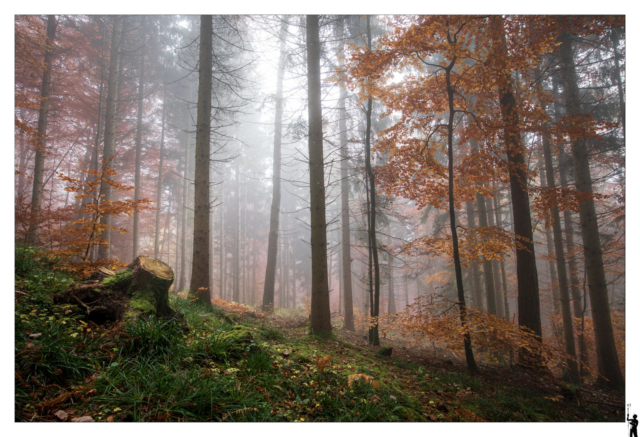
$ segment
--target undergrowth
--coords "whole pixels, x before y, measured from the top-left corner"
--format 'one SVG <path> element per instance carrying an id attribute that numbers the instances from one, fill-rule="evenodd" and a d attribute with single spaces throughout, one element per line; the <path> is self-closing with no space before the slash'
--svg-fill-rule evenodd
<path id="1" fill-rule="evenodd" d="M 375 357 L 375 351 L 342 341 L 339 335 L 325 340 L 307 334 L 308 327 L 281 329 L 265 324 L 265 320 L 231 315 L 219 307 L 205 308 L 182 298 L 172 298 L 172 306 L 183 314 L 188 330 L 180 323 L 151 317 L 143 317 L 102 327 L 86 321 L 74 307 L 53 305 L 51 296 L 72 283 L 71 277 L 62 271 L 51 269 L 55 260 L 41 258 L 32 248 L 17 246 L 16 256 L 15 355 L 15 420 L 20 421 L 55 421 L 55 411 L 64 410 L 72 417 L 89 416 L 98 421 L 501 421 L 612 420 L 595 407 L 583 408 L 574 400 L 566 400 L 532 388 L 492 383 L 465 372 L 438 370 L 400 359 Z M 370 375 L 378 386 L 359 381 L 347 382 L 355 374 Z M 316 364 L 318 358 L 331 355 L 333 361 L 320 373 Z"/>

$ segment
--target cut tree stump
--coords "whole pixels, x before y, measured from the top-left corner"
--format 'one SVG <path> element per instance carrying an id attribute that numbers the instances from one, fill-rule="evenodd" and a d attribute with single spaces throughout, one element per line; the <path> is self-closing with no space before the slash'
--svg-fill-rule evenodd
<path id="1" fill-rule="evenodd" d="M 168 318 L 181 316 L 170 306 L 168 291 L 174 280 L 174 272 L 167 264 L 154 258 L 143 256 L 139 256 L 127 268 L 118 272 L 113 272 L 105 268 L 99 269 L 91 275 L 90 279 L 80 284 L 75 284 L 63 291 L 54 295 L 54 304 L 73 304 L 78 306 L 88 319 L 98 324 L 134 317 L 139 314 L 153 314 L 159 317 Z"/>

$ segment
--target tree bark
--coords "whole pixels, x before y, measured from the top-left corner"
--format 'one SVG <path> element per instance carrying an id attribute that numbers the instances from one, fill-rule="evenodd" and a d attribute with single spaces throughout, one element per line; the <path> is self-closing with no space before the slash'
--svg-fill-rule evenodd
<path id="1" fill-rule="evenodd" d="M 240 302 L 240 261 L 239 256 L 240 234 L 240 216 L 239 212 L 240 204 L 240 154 L 236 159 L 235 189 L 234 228 L 234 243 L 233 247 L 234 251 L 233 256 L 233 302 Z"/>
<path id="2" fill-rule="evenodd" d="M 320 57 L 321 45 L 319 37 L 319 16 L 309 15 L 306 18 L 307 44 L 308 110 L 309 128 L 309 153 L 311 236 L 312 275 L 311 294 L 311 333 L 319 335 L 330 335 L 331 331 L 329 296 L 327 277 L 327 250 L 323 147 Z"/>
<path id="3" fill-rule="evenodd" d="M 499 16 L 492 16 L 492 26 L 496 31 L 493 41 L 497 66 L 498 79 L 497 84 L 500 106 L 504 128 L 504 141 L 508 159 L 513 213 L 514 219 L 514 231 L 517 237 L 525 238 L 519 241 L 524 248 L 516 248 L 516 266 L 518 282 L 518 311 L 519 325 L 533 331 L 542 342 L 538 278 L 536 265 L 534 244 L 527 183 L 527 169 L 525 159 L 526 151 L 520 135 L 519 120 L 510 72 L 505 71 L 505 62 L 507 56 L 506 42 L 503 19 Z"/>
<path id="4" fill-rule="evenodd" d="M 57 23 L 54 15 L 47 15 L 47 31 L 45 43 L 44 62 L 44 67 L 41 90 L 40 107 L 38 117 L 37 135 L 36 142 L 35 162 L 33 174 L 33 187 L 31 203 L 31 211 L 30 222 L 27 237 L 27 242 L 33 245 L 38 244 L 38 227 L 40 220 L 40 214 L 43 192 L 43 186 L 44 166 L 46 147 L 46 135 L 48 120 L 48 114 L 51 80 L 51 72 L 53 57 L 53 45 Z"/>
<path id="5" fill-rule="evenodd" d="M 142 129 L 144 86 L 144 75 L 145 59 L 143 50 L 140 57 L 138 93 L 137 123 L 136 128 L 136 137 L 135 146 L 136 150 L 135 159 L 134 200 L 139 200 L 141 191 L 141 164 L 142 142 Z M 137 258 L 139 254 L 139 212 L 134 209 L 133 218 L 133 259 Z M 144 32 L 141 32 L 142 37 L 140 41 L 144 42 Z M 144 16 L 142 25 L 144 27 Z"/>
<path id="6" fill-rule="evenodd" d="M 210 211 L 209 198 L 210 184 L 209 177 L 210 155 L 210 132 L 212 77 L 212 15 L 201 15 L 199 66 L 199 77 L 196 142 L 195 176 L 194 221 L 192 270 L 190 292 L 197 296 L 197 301 L 208 307 L 212 305 L 209 287 L 210 264 L 209 259 L 209 217 Z"/>
<path id="7" fill-rule="evenodd" d="M 563 328 L 565 348 L 566 352 L 573 357 L 576 357 L 576 351 L 572 316 L 571 313 L 568 278 L 563 243 L 559 209 L 556 203 L 553 208 L 553 234 L 554 252 L 557 268 L 560 299 L 563 323 Z M 552 158 L 551 144 L 547 135 L 543 133 L 543 150 L 545 165 L 547 186 L 552 189 L 556 188 L 555 176 Z M 567 359 L 568 379 L 575 383 L 580 383 L 580 378 L 578 364 L 575 359 Z M 546 103 L 541 99 L 539 100 L 542 110 L 546 111 Z M 548 238 L 550 233 L 546 231 Z"/>
<path id="8" fill-rule="evenodd" d="M 154 258 L 159 259 L 159 244 L 160 222 L 160 218 L 162 206 L 163 161 L 164 153 L 165 124 L 166 114 L 166 84 L 164 84 L 161 129 L 160 154 L 158 174 L 158 180 L 156 198 L 155 234 L 154 239 Z"/>
<path id="9" fill-rule="evenodd" d="M 486 307 L 484 302 L 478 262 L 470 261 L 473 287 L 472 292 L 473 305 L 484 311 Z M 466 201 L 467 219 L 469 229 L 475 229 L 476 225 L 474 203 L 470 201 Z"/>
<path id="10" fill-rule="evenodd" d="M 346 102 L 347 92 L 343 81 L 341 81 L 339 92 L 339 104 L 340 158 L 341 188 L 341 214 L 342 274 L 342 290 L 344 309 L 344 329 L 354 331 L 353 300 L 350 243 L 349 185 L 349 164 L 347 119 L 346 108 Z M 344 51 L 344 18 L 342 17 L 338 20 L 337 29 L 337 37 L 340 44 L 340 54 L 343 55 Z M 343 58 L 341 55 L 338 61 L 339 69 L 343 69 Z"/>
<path id="11" fill-rule="evenodd" d="M 282 131 L 283 103 L 283 81 L 285 72 L 286 56 L 287 51 L 286 42 L 288 23 L 288 16 L 285 16 L 281 24 L 280 31 L 280 55 L 277 78 L 276 103 L 274 145 L 273 175 L 272 179 L 273 189 L 273 195 L 271 207 L 269 238 L 268 242 L 266 271 L 262 305 L 263 310 L 270 311 L 274 308 L 275 281 L 278 246 L 278 235 L 281 197 L 281 153 Z"/>
<path id="12" fill-rule="evenodd" d="M 595 335 L 599 377 L 597 382 L 612 389 L 624 391 L 624 379 L 620 367 L 609 306 L 605 273 L 596 212 L 593 197 L 581 204 L 579 213 L 586 269 Z M 580 99 L 570 35 L 564 32 L 560 37 L 559 57 L 567 116 L 578 118 L 581 116 Z M 585 138 L 571 135 L 575 186 L 578 192 L 592 194 L 593 190 L 590 172 L 587 146 Z"/>
<path id="13" fill-rule="evenodd" d="M 115 149 L 115 142 L 117 118 L 117 105 L 119 84 L 120 68 L 120 47 L 122 39 L 124 16 L 114 16 L 113 33 L 111 47 L 106 107 L 103 158 L 105 162 L 103 165 L 110 167 L 114 167 Z M 98 249 L 98 259 L 108 259 L 110 254 L 109 245 L 110 233 L 110 229 L 105 229 L 100 236 L 108 243 L 105 245 L 100 245 Z M 106 174 L 101 185 L 100 191 L 103 196 L 101 203 L 108 203 L 112 198 L 112 186 L 104 180 L 112 178 Z M 104 214 L 100 220 L 100 224 L 110 226 L 111 222 L 111 216 Z"/>

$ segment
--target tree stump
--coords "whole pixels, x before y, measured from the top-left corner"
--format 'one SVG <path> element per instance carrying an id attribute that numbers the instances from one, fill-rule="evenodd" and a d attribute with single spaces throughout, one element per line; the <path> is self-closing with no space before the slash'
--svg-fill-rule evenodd
<path id="1" fill-rule="evenodd" d="M 127 268 L 116 273 L 104 269 L 100 269 L 92 274 L 89 280 L 79 284 L 75 284 L 54 296 L 54 304 L 73 304 L 78 306 L 88 319 L 98 324 L 133 317 L 138 314 L 154 314 L 159 317 L 169 318 L 176 316 L 176 312 L 170 305 L 168 291 L 174 280 L 174 272 L 168 265 L 159 260 L 150 257 L 140 256 L 133 261 Z"/>

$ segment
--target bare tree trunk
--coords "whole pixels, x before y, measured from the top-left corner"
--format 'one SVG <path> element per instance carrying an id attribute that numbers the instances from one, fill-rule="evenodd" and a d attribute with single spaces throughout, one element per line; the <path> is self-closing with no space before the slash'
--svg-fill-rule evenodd
<path id="1" fill-rule="evenodd" d="M 223 203 L 220 208 L 221 212 L 221 218 L 220 241 L 220 293 L 221 299 L 227 299 L 226 286 L 226 258 L 225 235 L 225 225 L 224 202 L 224 190 L 222 190 L 223 194 L 222 196 L 223 200 Z"/>
<path id="2" fill-rule="evenodd" d="M 141 191 L 141 164 L 142 142 L 142 130 L 143 126 L 142 121 L 143 114 L 144 78 L 145 56 L 143 51 L 140 57 L 138 93 L 137 123 L 136 130 L 136 143 L 135 141 L 136 152 L 135 159 L 134 200 L 139 200 Z M 133 259 L 137 259 L 139 252 L 139 212 L 134 209 L 133 222 Z M 144 42 L 145 34 L 141 30 L 141 41 Z M 144 26 L 144 16 L 142 26 Z"/>
<path id="3" fill-rule="evenodd" d="M 507 286 L 506 274 L 504 262 L 502 259 L 500 262 L 501 277 L 503 303 L 504 307 L 504 313 L 506 321 L 510 320 L 510 315 L 507 292 L 508 287 Z M 494 207 L 496 218 L 497 227 L 502 228 L 501 210 L 500 212 L 501 205 L 500 200 L 500 191 L 498 191 L 494 200 Z M 500 305 L 500 302 L 497 303 Z"/>
<path id="4" fill-rule="evenodd" d="M 486 293 L 487 309 L 490 314 L 497 315 L 495 287 L 493 275 L 493 267 L 490 260 L 483 257 L 483 268 L 485 289 Z M 479 226 L 484 228 L 488 227 L 485 196 L 478 192 L 476 194 L 476 205 L 478 209 Z"/>
<path id="5" fill-rule="evenodd" d="M 562 316 L 565 348 L 566 352 L 573 357 L 576 357 L 576 351 L 573 324 L 570 305 L 569 288 L 563 243 L 559 209 L 556 203 L 553 208 L 553 223 L 552 228 L 553 232 L 554 254 L 557 266 L 559 291 Z M 551 145 L 548 136 L 543 133 L 543 149 L 545 164 L 547 186 L 552 189 L 556 188 L 555 178 L 552 157 Z M 567 360 L 568 376 L 569 380 L 575 383 L 580 382 L 580 376 L 577 361 L 570 359 Z M 546 105 L 544 101 L 540 99 L 540 104 L 543 110 L 546 110 Z M 547 231 L 548 246 L 550 242 L 550 232 Z"/>
<path id="6" fill-rule="evenodd" d="M 209 177 L 210 155 L 210 132 L 212 77 L 212 15 L 202 15 L 200 33 L 199 74 L 195 171 L 194 222 L 192 267 L 190 290 L 197 297 L 197 301 L 207 307 L 211 306 L 211 299 L 209 287 L 210 264 L 209 259 L 209 219 L 210 209 L 209 200 L 210 182 Z"/>
<path id="7" fill-rule="evenodd" d="M 163 162 L 164 152 L 165 125 L 166 113 L 166 84 L 164 84 L 162 117 L 161 128 L 160 155 L 158 175 L 158 180 L 156 202 L 155 234 L 154 241 L 154 258 L 158 259 L 159 253 L 159 238 L 160 218 L 162 207 Z"/>
<path id="8" fill-rule="evenodd" d="M 493 41 L 499 76 L 497 85 L 504 129 L 504 139 L 509 165 L 510 181 L 515 234 L 526 239 L 521 241 L 523 248 L 516 248 L 516 264 L 518 283 L 518 307 L 519 325 L 531 329 L 542 341 L 538 279 L 527 183 L 525 155 L 526 151 L 520 136 L 519 119 L 510 74 L 505 71 L 505 61 L 507 57 L 503 18 L 494 15 L 491 19 L 493 27 L 499 31 L 499 36 Z"/>
<path id="9" fill-rule="evenodd" d="M 606 280 L 596 212 L 593 198 L 590 198 L 580 205 L 580 222 L 587 275 L 596 343 L 596 352 L 598 360 L 598 383 L 617 390 L 624 391 L 624 377 L 621 372 L 614 335 L 608 299 Z M 580 99 L 570 35 L 564 32 L 560 37 L 559 58 L 567 112 L 567 116 L 581 117 Z M 577 192 L 592 194 L 593 190 L 589 164 L 588 152 L 585 138 L 572 136 L 572 148 L 574 176 Z"/>
<path id="10" fill-rule="evenodd" d="M 340 159 L 341 187 L 341 226 L 342 260 L 342 281 L 343 287 L 341 287 L 344 301 L 344 329 L 354 331 L 353 300 L 350 244 L 350 222 L 349 199 L 349 171 L 348 134 L 346 119 L 346 101 L 347 93 L 343 82 L 341 82 L 339 100 Z M 340 52 L 344 52 L 344 18 L 340 18 L 337 25 L 338 33 L 337 37 L 340 44 Z M 343 69 L 343 59 L 341 55 L 339 58 L 339 69 Z"/>
<path id="11" fill-rule="evenodd" d="M 186 278 L 187 238 L 187 225 L 189 216 L 188 211 L 189 188 L 191 184 L 189 182 L 191 138 L 190 134 L 188 132 L 184 134 L 185 143 L 183 184 L 182 189 L 182 220 L 181 243 L 180 275 L 178 285 L 178 290 L 183 290 L 186 284 Z M 185 111 L 186 116 L 184 129 L 188 131 L 190 118 L 188 112 Z"/>
<path id="12" fill-rule="evenodd" d="M 239 246 L 240 242 L 239 239 L 240 235 L 239 228 L 240 228 L 239 224 L 240 216 L 239 212 L 240 202 L 240 156 L 236 158 L 235 186 L 234 229 L 234 243 L 233 247 L 234 251 L 233 256 L 233 302 L 240 302 L 240 286 L 239 282 L 240 274 Z"/>
<path id="13" fill-rule="evenodd" d="M 318 335 L 331 335 L 331 326 L 329 296 L 327 277 L 327 251 L 324 170 L 321 94 L 321 83 L 320 60 L 321 45 L 319 35 L 319 16 L 309 15 L 306 17 L 307 45 L 308 110 L 309 128 L 309 155 L 311 231 L 312 278 L 311 291 L 311 333 Z"/>
<path id="14" fill-rule="evenodd" d="M 36 141 L 35 163 L 33 174 L 33 187 L 31 203 L 31 211 L 30 222 L 27 237 L 27 242 L 33 245 L 38 244 L 38 235 L 37 235 L 43 192 L 43 185 L 44 167 L 46 144 L 46 135 L 48 119 L 48 113 L 51 79 L 51 72 L 53 56 L 53 46 L 57 24 L 56 20 L 54 15 L 47 15 L 47 33 L 45 42 L 44 67 L 41 91 L 40 107 L 38 117 L 38 129 Z"/>
<path id="15" fill-rule="evenodd" d="M 495 293 L 494 296 L 495 297 L 496 313 L 497 317 L 504 318 L 504 309 L 502 304 L 503 298 L 502 294 L 499 289 L 500 279 L 499 267 L 498 260 L 492 258 L 491 262 L 493 278 L 494 288 Z M 488 221 L 488 225 L 491 227 L 495 227 L 495 222 L 493 202 L 490 198 L 485 198 L 485 202 Z"/>
<path id="16" fill-rule="evenodd" d="M 471 261 L 471 269 L 473 288 L 472 293 L 473 305 L 477 307 L 481 310 L 485 310 L 486 306 L 484 301 L 479 268 L 478 263 Z M 468 224 L 469 229 L 475 229 L 476 225 L 474 203 L 470 201 L 466 201 Z"/>
<path id="17" fill-rule="evenodd" d="M 283 82 L 285 71 L 286 55 L 287 51 L 286 46 L 286 41 L 288 25 L 288 16 L 285 16 L 282 21 L 280 31 L 280 56 L 277 77 L 276 106 L 275 122 L 273 174 L 272 182 L 273 186 L 273 195 L 271 207 L 269 239 L 267 253 L 267 261 L 262 308 L 268 311 L 273 310 L 274 302 L 276 266 L 277 260 L 279 219 L 281 196 L 281 153 L 282 131 L 283 97 Z"/>
<path id="18" fill-rule="evenodd" d="M 103 157 L 106 166 L 114 167 L 115 149 L 115 143 L 117 116 L 117 105 L 119 84 L 120 68 L 120 46 L 122 38 L 124 16 L 114 16 L 114 20 L 109 69 L 109 73 L 107 94 Z M 112 198 L 112 187 L 105 179 L 111 179 L 111 177 L 104 175 L 100 193 L 104 195 L 102 202 L 109 202 Z M 100 245 L 98 249 L 98 259 L 104 259 L 109 258 L 110 251 L 108 245 Z M 111 220 L 111 215 L 103 215 L 100 220 L 100 224 L 110 226 Z M 109 229 L 105 229 L 102 233 L 101 237 L 108 241 L 110 237 Z"/>
<path id="19" fill-rule="evenodd" d="M 625 99 L 625 94 L 623 88 L 621 76 L 620 60 L 622 57 L 618 51 L 618 47 L 620 38 L 619 32 L 624 31 L 622 27 L 613 27 L 611 30 L 611 38 L 613 45 L 615 67 L 614 72 L 618 93 L 620 120 L 623 126 L 623 138 L 626 138 L 626 122 Z"/>

